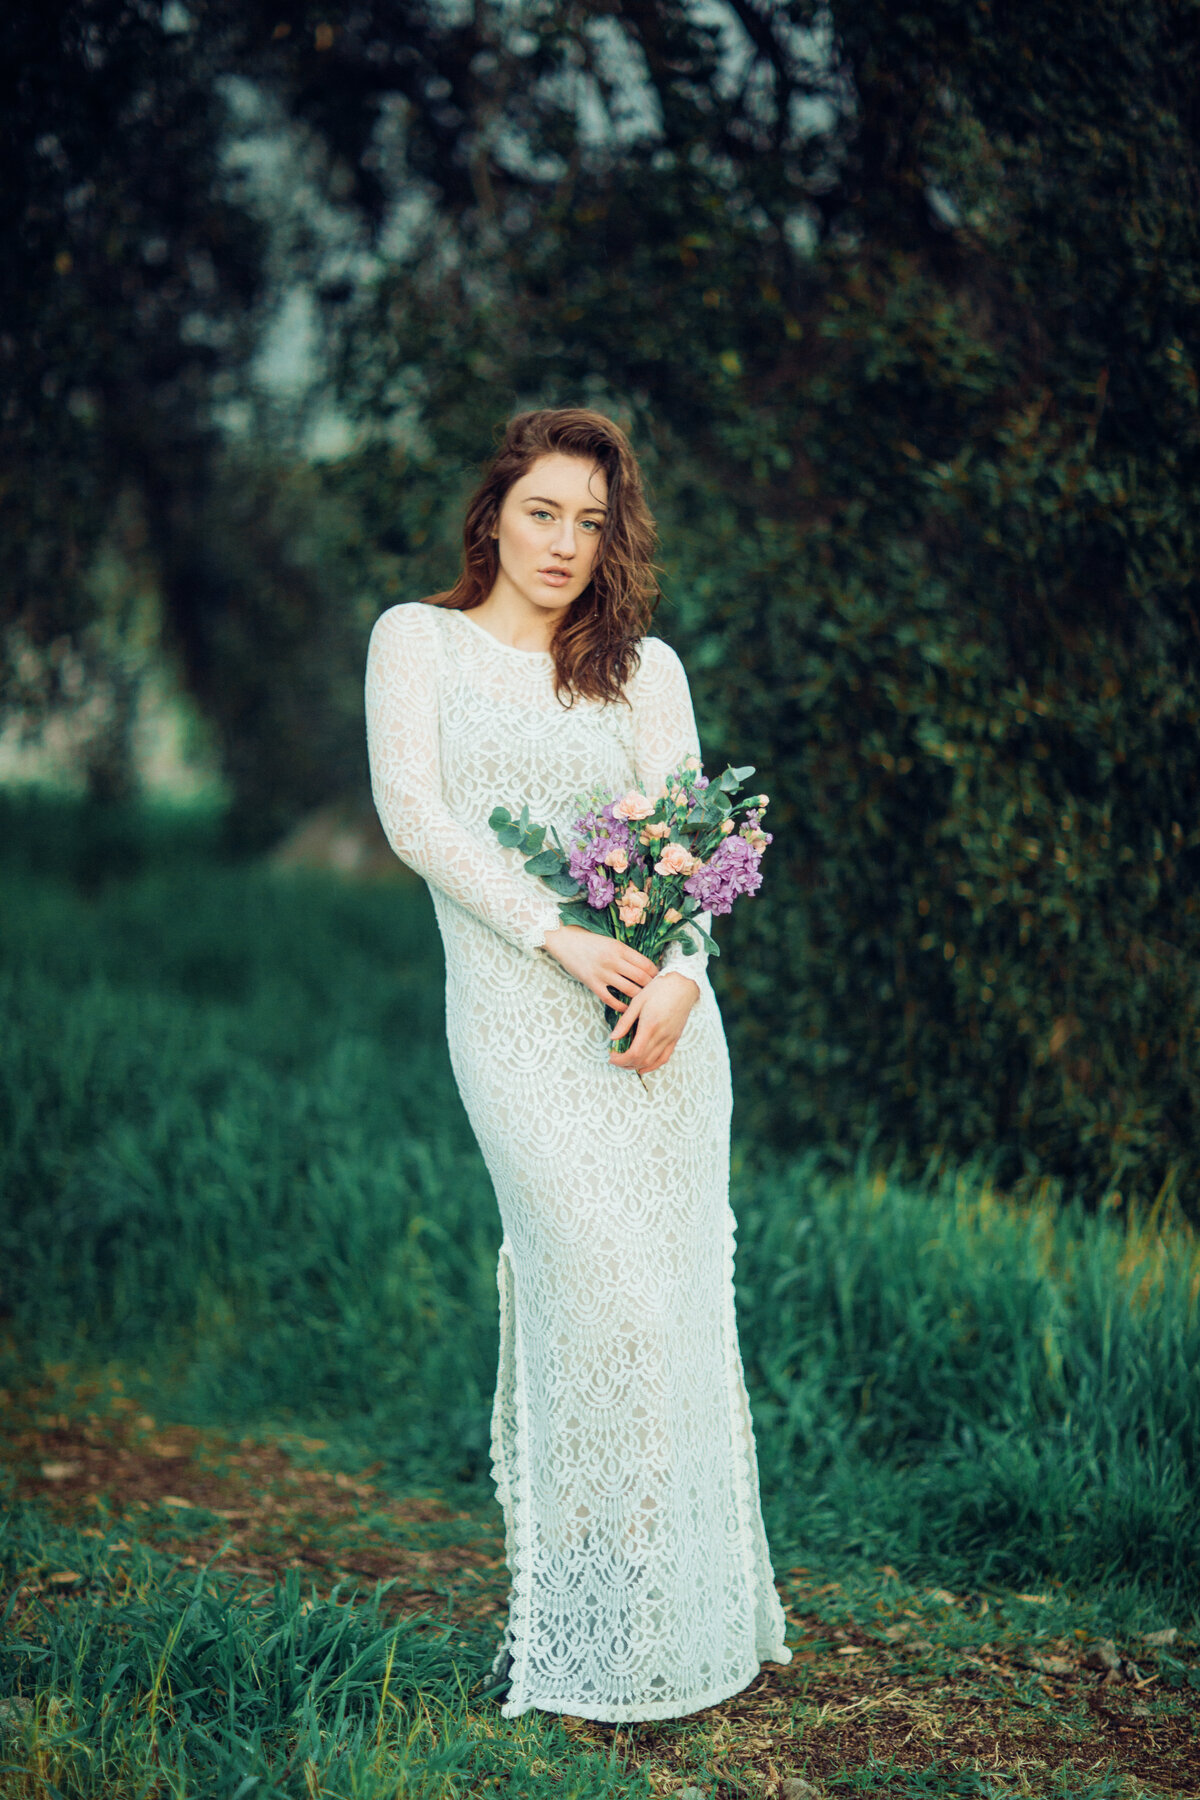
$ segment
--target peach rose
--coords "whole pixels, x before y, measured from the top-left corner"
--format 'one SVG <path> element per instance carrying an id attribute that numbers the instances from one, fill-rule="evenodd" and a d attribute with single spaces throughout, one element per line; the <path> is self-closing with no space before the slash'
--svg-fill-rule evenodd
<path id="1" fill-rule="evenodd" d="M 642 820 L 648 818 L 655 808 L 655 803 L 640 791 L 632 790 L 614 804 L 613 809 L 614 816 L 628 820 Z"/>
<path id="2" fill-rule="evenodd" d="M 609 849 L 602 860 L 616 872 L 624 872 L 628 866 L 628 852 L 622 847 L 616 846 Z"/>
<path id="3" fill-rule="evenodd" d="M 672 907 L 665 910 L 664 917 L 665 921 L 673 924 L 681 921 L 684 915 L 677 909 Z"/>
<path id="4" fill-rule="evenodd" d="M 644 828 L 647 840 L 660 839 L 670 834 L 670 824 L 666 821 L 649 824 Z"/>
<path id="5" fill-rule="evenodd" d="M 732 818 L 726 818 L 722 823 L 720 829 L 722 835 L 728 835 L 734 828 L 734 822 Z"/>
<path id="6" fill-rule="evenodd" d="M 699 860 L 682 845 L 677 843 L 669 843 L 665 847 L 660 858 L 654 865 L 656 872 L 665 876 L 690 876 L 699 866 Z"/>

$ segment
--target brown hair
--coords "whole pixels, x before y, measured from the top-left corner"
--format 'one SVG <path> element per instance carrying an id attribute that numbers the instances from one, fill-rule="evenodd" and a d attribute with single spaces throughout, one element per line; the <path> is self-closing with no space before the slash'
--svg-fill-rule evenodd
<path id="1" fill-rule="evenodd" d="M 555 662 L 556 691 L 616 701 L 638 662 L 636 644 L 645 634 L 660 593 L 652 557 L 656 541 L 654 522 L 644 497 L 639 467 L 626 435 L 610 418 L 584 408 L 553 408 L 522 413 L 513 418 L 464 516 L 464 567 L 453 589 L 428 597 L 428 603 L 466 611 L 480 605 L 492 591 L 499 569 L 498 545 L 492 535 L 506 494 L 540 457 L 557 452 L 598 463 L 607 477 L 607 513 L 591 580 L 562 617 L 549 647 Z"/>

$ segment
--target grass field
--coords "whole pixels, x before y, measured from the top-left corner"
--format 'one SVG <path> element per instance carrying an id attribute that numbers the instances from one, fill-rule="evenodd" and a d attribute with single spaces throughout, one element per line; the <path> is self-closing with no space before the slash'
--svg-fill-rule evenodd
<path id="1" fill-rule="evenodd" d="M 415 883 L 365 887 L 223 861 L 204 818 L 97 813 L 9 796 L 1 799 L 4 1035 L 0 1050 L 0 1265 L 3 1293 L 5 1654 L 0 1662 L 0 1795 L 631 1794 L 784 1794 L 786 1780 L 900 1793 L 1200 1793 L 1200 1244 L 1176 1216 L 1089 1215 L 1053 1194 L 1017 1209 L 976 1169 L 936 1171 L 908 1186 L 828 1140 L 785 1166 L 735 1136 L 739 1317 L 759 1439 L 765 1513 L 798 1657 L 725 1708 L 665 1727 L 603 1728 L 536 1715 L 505 1723 L 483 1690 L 505 1596 L 497 1517 L 484 1476 L 495 1345 L 496 1209 L 449 1073 L 442 1029 L 440 956 L 428 898 Z"/>

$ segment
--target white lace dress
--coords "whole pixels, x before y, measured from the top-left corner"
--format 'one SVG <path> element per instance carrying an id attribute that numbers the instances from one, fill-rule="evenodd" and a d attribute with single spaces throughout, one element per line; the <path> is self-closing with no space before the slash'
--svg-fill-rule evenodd
<path id="1" fill-rule="evenodd" d="M 667 643 L 648 636 L 626 692 L 632 705 L 555 698 L 551 655 L 506 646 L 464 612 L 415 603 L 390 608 L 372 631 L 366 681 L 368 741 L 374 802 L 395 853 L 429 883 L 446 954 L 446 1029 L 455 1079 L 495 1187 L 504 1232 L 499 1264 L 501 1346 L 492 1435 L 493 1472 L 504 1515 L 511 1586 L 506 1644 L 512 1659 L 507 1718 L 533 1707 L 616 1723 L 687 1715 L 739 1692 L 765 1662 L 790 1660 L 761 1518 L 755 1449 L 736 1331 L 733 1283 L 734 1219 L 728 1201 L 730 1090 L 726 1037 L 702 957 L 672 946 L 663 962 L 695 978 L 701 992 L 668 1064 L 644 1076 L 611 1066 L 602 1003 L 539 946 L 558 921 L 557 901 L 486 823 L 497 803 L 556 827 L 566 841 L 581 792 L 662 791 L 666 774 L 699 747 L 685 672 Z"/>

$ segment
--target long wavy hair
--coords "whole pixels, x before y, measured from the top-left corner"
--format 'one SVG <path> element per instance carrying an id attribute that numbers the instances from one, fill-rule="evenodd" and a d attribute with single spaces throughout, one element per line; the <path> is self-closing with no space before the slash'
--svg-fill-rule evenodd
<path id="1" fill-rule="evenodd" d="M 599 465 L 607 477 L 607 511 L 591 580 L 562 616 L 549 647 L 555 663 L 556 692 L 615 701 L 639 663 L 636 645 L 645 634 L 660 594 L 653 557 L 656 541 L 654 521 L 645 500 L 639 467 L 624 431 L 605 415 L 584 408 L 554 408 L 525 412 L 513 418 L 465 513 L 463 569 L 453 589 L 427 597 L 427 603 L 467 611 L 481 604 L 491 594 L 499 569 L 498 543 L 493 536 L 505 495 L 542 455 L 559 453 L 582 458 Z"/>

